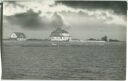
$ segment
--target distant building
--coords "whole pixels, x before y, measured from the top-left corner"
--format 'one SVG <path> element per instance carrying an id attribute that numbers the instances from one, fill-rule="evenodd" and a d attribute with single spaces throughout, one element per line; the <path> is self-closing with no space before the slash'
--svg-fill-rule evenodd
<path id="1" fill-rule="evenodd" d="M 51 32 L 50 39 L 52 41 L 70 41 L 71 39 L 71 37 L 67 31 L 61 28 L 57 28 L 55 31 Z"/>
<path id="2" fill-rule="evenodd" d="M 70 41 L 75 42 L 80 42 L 80 39 L 76 39 L 74 38 Z"/>
<path id="3" fill-rule="evenodd" d="M 26 37 L 24 33 L 19 32 L 15 32 L 11 34 L 10 38 L 15 40 L 22 41 L 26 39 Z"/>

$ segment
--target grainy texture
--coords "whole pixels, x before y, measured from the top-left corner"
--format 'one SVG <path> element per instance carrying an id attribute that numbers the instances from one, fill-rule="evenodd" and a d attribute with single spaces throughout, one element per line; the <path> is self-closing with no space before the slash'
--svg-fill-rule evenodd
<path id="1" fill-rule="evenodd" d="M 51 47 L 50 42 L 42 41 L 26 41 L 22 42 L 10 41 L 4 41 L 3 46 L 3 57 L 2 55 L 3 71 L 2 78 L 5 79 L 54 79 L 62 79 L 66 80 L 68 79 L 79 80 L 77 79 L 86 80 L 120 80 L 125 79 L 125 75 L 126 67 L 125 69 L 126 61 L 126 48 L 125 43 L 121 42 L 113 43 L 84 43 L 80 45 L 76 44 L 76 45 L 73 44 L 69 45 L 70 43 L 65 46 L 65 43 L 64 45 L 56 46 L 52 46 Z"/>

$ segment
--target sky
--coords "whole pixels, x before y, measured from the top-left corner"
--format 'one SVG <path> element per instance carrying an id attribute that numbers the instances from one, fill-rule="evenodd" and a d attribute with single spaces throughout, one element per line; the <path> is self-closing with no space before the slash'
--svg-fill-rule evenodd
<path id="1" fill-rule="evenodd" d="M 23 32 L 29 40 L 30 39 L 43 39 L 48 38 L 52 31 L 53 31 L 58 27 L 59 27 L 68 31 L 71 37 L 74 38 L 85 40 L 92 38 L 100 39 L 102 37 L 106 35 L 108 38 L 115 39 L 123 41 L 127 40 L 126 39 L 127 15 L 127 3 L 122 1 L 115 1 L 117 2 L 111 1 L 90 1 L 92 2 L 86 1 L 59 1 L 47 0 L 43 0 L 45 1 L 18 2 L 12 1 L 8 2 L 4 2 L 3 7 L 4 5 L 3 14 L 3 29 L 4 33 L 3 34 L 3 38 L 10 38 L 11 33 L 16 32 Z"/>

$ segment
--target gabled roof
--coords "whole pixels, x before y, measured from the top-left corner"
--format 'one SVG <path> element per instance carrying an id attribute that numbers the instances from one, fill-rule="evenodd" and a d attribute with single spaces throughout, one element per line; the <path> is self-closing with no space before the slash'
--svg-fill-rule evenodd
<path id="1" fill-rule="evenodd" d="M 14 32 L 18 38 L 25 38 L 26 37 L 24 33 L 18 32 Z"/>
<path id="2" fill-rule="evenodd" d="M 55 31 L 51 32 L 51 33 L 50 37 L 54 37 L 52 36 L 57 37 L 62 37 L 62 33 L 69 33 L 67 31 L 61 28 L 57 28 Z"/>

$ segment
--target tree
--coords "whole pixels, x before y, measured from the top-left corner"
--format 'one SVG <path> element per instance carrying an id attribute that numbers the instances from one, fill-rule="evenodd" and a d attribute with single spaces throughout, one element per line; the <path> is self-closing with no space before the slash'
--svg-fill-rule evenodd
<path id="1" fill-rule="evenodd" d="M 109 42 L 119 42 L 119 40 L 115 39 L 109 39 Z"/>
<path id="2" fill-rule="evenodd" d="M 107 41 L 109 39 L 107 38 L 109 37 L 105 36 L 100 39 L 103 41 Z"/>
<path id="3" fill-rule="evenodd" d="M 97 39 L 91 38 L 87 39 L 93 41 Z"/>

